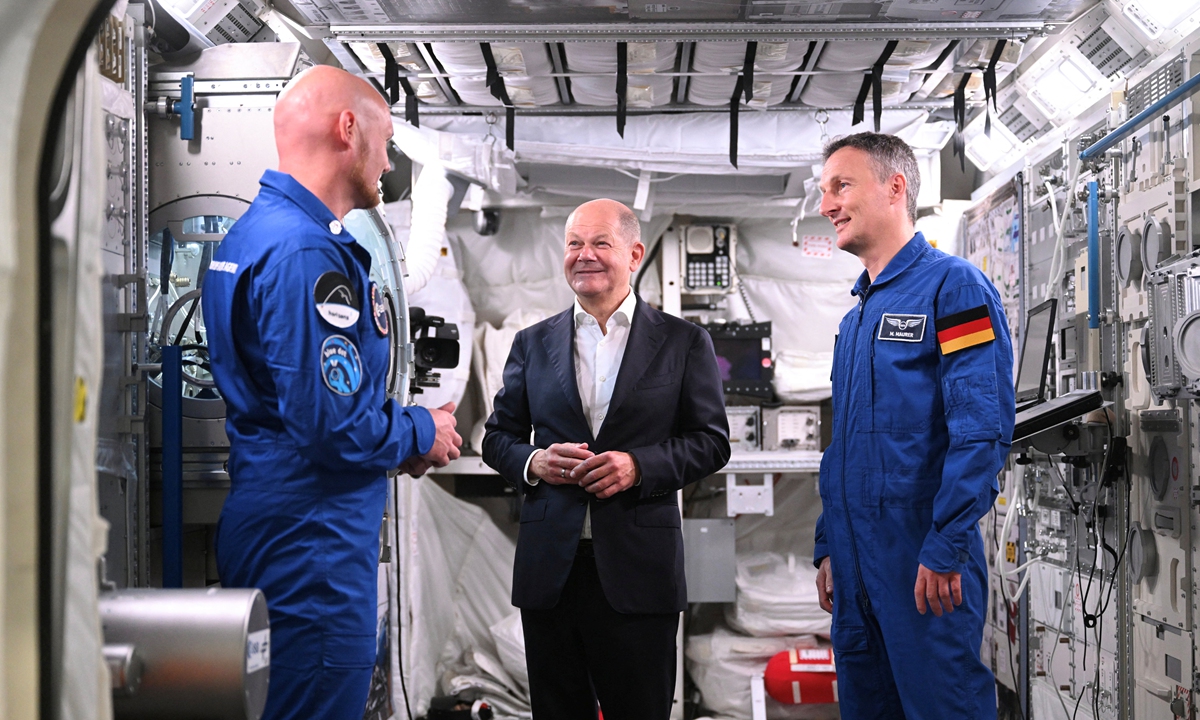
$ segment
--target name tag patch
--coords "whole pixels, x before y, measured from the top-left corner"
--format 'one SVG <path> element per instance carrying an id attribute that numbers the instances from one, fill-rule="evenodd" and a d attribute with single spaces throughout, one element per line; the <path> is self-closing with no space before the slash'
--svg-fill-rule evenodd
<path id="1" fill-rule="evenodd" d="M 337 271 L 330 271 L 322 274 L 316 282 L 313 293 L 316 309 L 323 319 L 335 327 L 344 329 L 355 325 L 360 315 L 361 303 L 349 279 Z"/>
<path id="2" fill-rule="evenodd" d="M 881 318 L 877 340 L 883 340 L 918 343 L 923 340 L 927 319 L 927 315 L 901 314 L 885 313 Z"/>

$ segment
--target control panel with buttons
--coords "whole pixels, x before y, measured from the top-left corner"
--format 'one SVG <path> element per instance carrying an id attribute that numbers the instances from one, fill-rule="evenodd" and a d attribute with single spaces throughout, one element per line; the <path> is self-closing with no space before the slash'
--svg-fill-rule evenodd
<path id="1" fill-rule="evenodd" d="M 734 268 L 737 231 L 735 224 L 694 224 L 680 228 L 679 236 L 683 245 L 681 274 L 685 291 L 696 293 L 727 293 L 733 291 L 736 277 Z"/>

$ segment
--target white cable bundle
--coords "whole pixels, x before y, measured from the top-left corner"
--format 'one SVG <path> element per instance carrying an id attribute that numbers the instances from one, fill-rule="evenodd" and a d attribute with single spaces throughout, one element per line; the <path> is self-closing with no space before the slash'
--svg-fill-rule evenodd
<path id="1" fill-rule="evenodd" d="M 1024 507 L 1036 507 L 1040 494 L 1040 484 L 1034 483 L 1035 495 L 1032 501 L 1027 502 L 1024 497 L 1024 476 L 1029 465 L 1023 465 L 1020 472 L 1016 473 L 1012 489 L 1008 496 L 1008 507 L 998 542 L 1001 547 L 1001 552 L 997 552 L 995 558 L 995 568 L 1001 579 L 1000 583 L 1003 597 L 1008 603 L 1017 601 L 1028 585 L 1031 575 L 1027 570 L 1034 564 L 1042 560 L 1042 556 L 1037 556 L 1010 570 L 1005 568 L 1006 563 L 1004 550 L 1012 527 L 1012 523 Z M 1019 583 L 1016 591 L 1010 594 L 1008 587 L 1008 578 L 1018 574 L 1025 570 L 1025 576 Z"/>

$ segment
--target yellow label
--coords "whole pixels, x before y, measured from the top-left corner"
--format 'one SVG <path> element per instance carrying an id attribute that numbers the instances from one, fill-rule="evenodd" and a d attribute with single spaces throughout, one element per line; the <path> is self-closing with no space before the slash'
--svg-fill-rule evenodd
<path id="1" fill-rule="evenodd" d="M 1000 506 L 1005 506 L 1007 505 L 1007 501 L 1006 497 L 1000 496 L 997 500 L 997 504 L 1002 505 Z"/>
<path id="2" fill-rule="evenodd" d="M 1016 546 L 1014 542 L 1006 542 L 1006 548 L 1005 555 L 1007 563 L 1016 563 L 1017 559 Z"/>
<path id="3" fill-rule="evenodd" d="M 87 395 L 87 390 L 85 382 L 82 378 L 77 376 L 75 383 L 74 404 L 74 417 L 76 423 L 82 423 L 86 417 Z"/>

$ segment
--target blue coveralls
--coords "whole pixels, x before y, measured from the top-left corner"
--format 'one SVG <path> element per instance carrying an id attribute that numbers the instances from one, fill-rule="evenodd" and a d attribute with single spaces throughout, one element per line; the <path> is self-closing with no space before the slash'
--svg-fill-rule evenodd
<path id="1" fill-rule="evenodd" d="M 430 451 L 436 430 L 428 410 L 401 406 L 385 395 L 391 329 L 373 306 L 369 255 L 318 198 L 288 175 L 267 170 L 258 197 L 217 248 L 203 283 L 203 307 L 214 378 L 227 406 L 232 488 L 222 511 L 216 541 L 219 574 L 224 587 L 260 587 L 268 601 L 272 639 L 270 688 L 264 718 L 338 718 L 361 720 L 376 656 L 377 574 L 380 530 L 387 494 L 386 473 L 414 454 Z"/>
<path id="2" fill-rule="evenodd" d="M 992 505 L 998 492 L 996 479 L 1010 447 L 1015 412 L 1012 379 L 1013 354 L 1002 304 L 996 289 L 976 267 L 931 247 L 918 232 L 872 282 L 864 271 L 852 291 L 860 303 L 842 319 L 834 351 L 832 442 L 823 455 L 819 487 L 824 510 L 816 527 L 815 562 L 830 555 L 834 586 L 832 640 L 836 656 L 841 716 L 846 720 L 973 720 L 996 717 L 994 677 L 980 658 L 988 588 L 985 554 L 978 523 Z M 961 572 L 963 604 L 942 617 L 917 613 L 914 591 L 919 563 L 936 572 Z M 939 323 L 951 325 L 942 336 L 958 340 L 939 346 Z M 990 323 L 995 338 L 970 333 Z"/>

